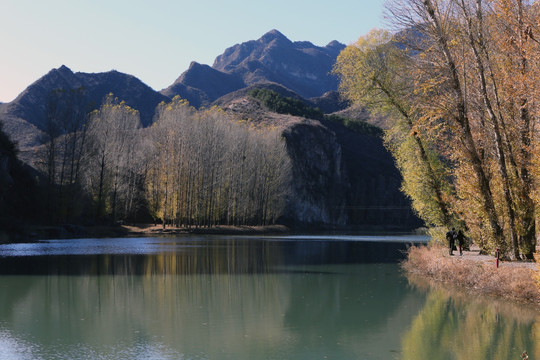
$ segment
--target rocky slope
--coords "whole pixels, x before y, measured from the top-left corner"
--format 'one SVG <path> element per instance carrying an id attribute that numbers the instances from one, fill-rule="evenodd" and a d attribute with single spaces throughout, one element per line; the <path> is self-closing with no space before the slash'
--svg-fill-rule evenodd
<path id="1" fill-rule="evenodd" d="M 237 44 L 225 50 L 223 54 L 216 58 L 212 67 L 195 63 L 185 72 L 169 87 L 161 91 L 164 95 L 171 97 L 178 95 L 187 99 L 195 106 L 207 105 L 220 97 L 229 93 L 255 84 L 268 83 L 277 83 L 293 91 L 304 98 L 319 97 L 328 92 L 337 90 L 338 79 L 330 73 L 333 65 L 339 53 L 346 46 L 334 41 L 323 47 L 316 46 L 309 42 L 293 42 L 276 30 L 271 30 L 259 39 Z"/>
<path id="2" fill-rule="evenodd" d="M 141 122 L 146 126 L 151 124 L 156 105 L 163 101 L 168 101 L 169 98 L 153 90 L 135 77 L 115 71 L 100 73 L 85 73 L 79 72 L 75 73 L 65 66 L 52 70 L 29 86 L 12 102 L 0 105 L 0 119 L 5 123 L 5 131 L 22 146 L 31 146 L 39 142 L 40 132 L 46 130 L 46 118 L 48 99 L 55 90 L 67 90 L 81 89 L 84 98 L 80 100 L 86 104 L 88 113 L 100 106 L 106 94 L 112 93 L 140 112 Z"/>
<path id="3" fill-rule="evenodd" d="M 339 122 L 328 120 L 315 120 L 268 111 L 261 102 L 246 94 L 242 96 L 237 96 L 228 103 L 224 102 L 220 105 L 236 117 L 242 119 L 248 118 L 257 126 L 270 126 L 280 128 L 287 144 L 287 149 L 292 162 L 293 174 L 292 191 L 287 210 L 285 222 L 295 226 L 314 226 L 333 227 L 363 230 L 395 230 L 412 229 L 422 225 L 421 221 L 412 213 L 410 203 L 400 191 L 401 177 L 390 154 L 384 147 L 381 137 L 373 134 L 349 129 Z"/>

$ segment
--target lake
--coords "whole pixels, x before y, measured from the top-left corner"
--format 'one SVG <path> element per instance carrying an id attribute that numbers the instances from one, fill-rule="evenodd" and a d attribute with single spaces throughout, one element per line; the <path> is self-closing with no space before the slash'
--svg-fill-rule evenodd
<path id="1" fill-rule="evenodd" d="M 181 236 L 175 237 L 51 240 L 28 244 L 0 245 L 0 359 L 315 359 L 519 359 L 522 351 L 527 350 L 531 359 L 540 359 L 540 320 L 538 312 L 533 308 L 461 293 L 446 286 L 438 286 L 403 276 L 399 263 L 408 244 L 428 241 L 423 236 Z"/>

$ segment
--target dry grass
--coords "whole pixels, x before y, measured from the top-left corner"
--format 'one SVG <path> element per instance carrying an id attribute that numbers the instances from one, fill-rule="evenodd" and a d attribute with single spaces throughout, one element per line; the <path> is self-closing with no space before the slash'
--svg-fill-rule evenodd
<path id="1" fill-rule="evenodd" d="M 132 235 L 163 235 L 188 234 L 208 234 L 231 235 L 245 235 L 258 234 L 281 233 L 285 233 L 290 232 L 288 228 L 282 225 L 254 226 L 238 226 L 218 225 L 210 228 L 204 227 L 195 228 L 175 227 L 167 226 L 164 230 L 162 225 L 157 225 L 148 224 L 133 226 L 123 225 L 122 227 Z"/>
<path id="2" fill-rule="evenodd" d="M 518 263 L 506 264 L 497 268 L 494 261 L 487 261 L 485 257 L 467 257 L 449 256 L 446 248 L 435 245 L 430 246 L 414 247 L 409 248 L 408 258 L 402 265 L 408 273 L 421 275 L 437 281 L 453 284 L 473 291 L 521 302 L 532 303 L 540 307 L 540 287 L 538 281 L 538 269 L 531 268 L 530 263 L 521 265 Z"/>

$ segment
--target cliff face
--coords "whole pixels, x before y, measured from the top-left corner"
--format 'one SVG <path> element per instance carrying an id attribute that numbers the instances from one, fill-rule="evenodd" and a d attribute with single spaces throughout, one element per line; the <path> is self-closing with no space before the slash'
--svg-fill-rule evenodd
<path id="1" fill-rule="evenodd" d="M 316 225 L 354 228 L 362 230 L 395 230 L 412 229 L 422 226 L 422 222 L 412 212 L 409 200 L 400 192 L 401 177 L 394 164 L 391 156 L 384 147 L 381 138 L 353 132 L 341 125 L 327 121 L 304 120 L 287 126 L 283 132 L 293 169 L 292 194 L 287 211 L 288 218 L 297 225 Z"/>
<path id="2" fill-rule="evenodd" d="M 423 224 L 412 211 L 410 202 L 400 190 L 402 178 L 390 153 L 386 150 L 380 137 L 359 133 L 346 128 L 341 124 L 329 121 L 322 121 L 328 130 L 335 134 L 337 143 L 341 146 L 343 166 L 347 181 L 346 190 L 346 205 L 347 223 L 352 226 L 361 228 L 410 229 L 418 228 Z"/>
<path id="3" fill-rule="evenodd" d="M 304 120 L 286 128 L 282 133 L 287 143 L 287 149 L 293 165 L 292 197 L 287 212 L 294 221 L 304 224 L 339 225 L 344 225 L 348 222 L 345 210 L 346 201 L 345 196 L 348 183 L 343 167 L 341 148 L 334 133 L 330 131 L 318 121 Z"/>
<path id="4" fill-rule="evenodd" d="M 221 105 L 228 111 L 243 119 L 248 118 L 258 126 L 262 125 L 281 128 L 292 166 L 292 183 L 284 220 L 288 225 L 309 227 L 314 226 L 346 228 L 364 230 L 413 229 L 423 224 L 413 213 L 409 202 L 400 191 L 401 177 L 388 151 L 384 148 L 382 139 L 378 136 L 370 135 L 349 129 L 339 123 L 326 120 L 321 121 L 270 112 L 262 107 L 261 103 L 248 96 L 237 98 Z"/>

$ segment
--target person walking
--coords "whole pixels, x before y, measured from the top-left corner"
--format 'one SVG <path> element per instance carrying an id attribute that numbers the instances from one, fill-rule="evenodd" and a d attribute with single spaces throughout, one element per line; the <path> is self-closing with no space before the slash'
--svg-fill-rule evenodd
<path id="1" fill-rule="evenodd" d="M 453 251 L 455 244 L 455 239 L 457 235 L 456 236 L 455 228 L 452 228 L 451 230 L 446 233 L 446 238 L 448 243 L 449 249 L 449 255 L 453 256 Z"/>
<path id="2" fill-rule="evenodd" d="M 461 229 L 457 232 L 456 236 L 457 244 L 459 252 L 459 255 L 462 256 L 463 254 L 463 248 L 465 241 L 465 237 L 463 232 Z"/>

